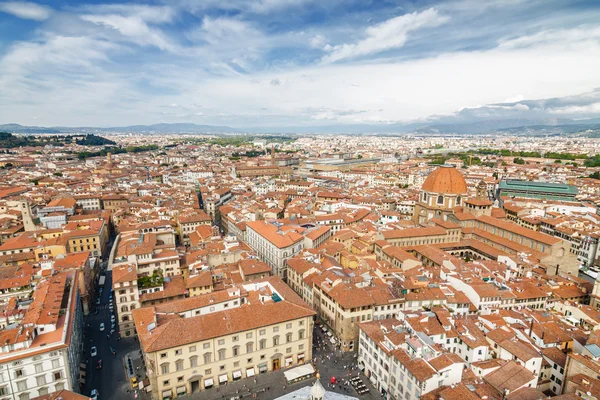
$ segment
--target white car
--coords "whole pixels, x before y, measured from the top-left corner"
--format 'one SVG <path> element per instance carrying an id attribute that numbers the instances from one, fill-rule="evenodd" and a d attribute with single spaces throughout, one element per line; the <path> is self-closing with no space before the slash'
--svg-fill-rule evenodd
<path id="1" fill-rule="evenodd" d="M 114 314 L 110 316 L 112 317 L 110 318 L 111 320 L 111 322 L 115 322 L 115 318 Z"/>
<path id="2" fill-rule="evenodd" d="M 105 325 L 104 323 L 100 323 L 99 328 L 99 329 L 101 332 L 105 330 Z"/>
<path id="3" fill-rule="evenodd" d="M 99 394 L 97 390 L 96 389 L 92 389 L 91 393 L 90 394 L 91 399 L 94 400 L 98 400 L 99 396 Z"/>
<path id="4" fill-rule="evenodd" d="M 92 346 L 91 351 L 91 356 L 93 357 L 97 356 L 97 350 L 96 346 Z"/>

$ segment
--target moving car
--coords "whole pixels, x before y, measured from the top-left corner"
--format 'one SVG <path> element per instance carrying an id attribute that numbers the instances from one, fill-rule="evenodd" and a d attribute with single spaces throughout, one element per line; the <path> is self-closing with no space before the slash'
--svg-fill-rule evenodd
<path id="1" fill-rule="evenodd" d="M 116 353 L 115 349 L 111 346 L 110 347 L 110 351 L 114 356 Z"/>
<path id="2" fill-rule="evenodd" d="M 103 365 L 103 363 L 101 359 L 99 360 L 98 360 L 96 365 L 96 369 L 102 369 Z"/>
<path id="3" fill-rule="evenodd" d="M 93 357 L 97 356 L 97 350 L 96 346 L 92 346 L 91 351 L 91 356 Z"/>
<path id="4" fill-rule="evenodd" d="M 104 323 L 100 323 L 99 328 L 99 329 L 101 332 L 105 330 L 105 325 Z"/>
<path id="5" fill-rule="evenodd" d="M 90 394 L 90 398 L 93 400 L 98 400 L 99 396 L 99 394 L 97 390 L 96 389 L 92 389 L 91 393 Z"/>
<path id="6" fill-rule="evenodd" d="M 96 305 L 100 305 L 101 303 L 101 299 L 99 298 L 97 298 L 96 303 Z"/>

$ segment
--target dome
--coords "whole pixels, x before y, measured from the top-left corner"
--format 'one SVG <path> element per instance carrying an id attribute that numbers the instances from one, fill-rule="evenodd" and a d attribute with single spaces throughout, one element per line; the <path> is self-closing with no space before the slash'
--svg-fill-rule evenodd
<path id="1" fill-rule="evenodd" d="M 325 390 L 322 385 L 319 379 L 317 379 L 311 389 L 311 399 L 314 400 L 319 400 L 324 398 L 325 394 Z"/>
<path id="2" fill-rule="evenodd" d="M 422 186 L 422 190 L 435 193 L 444 194 L 453 194 L 458 195 L 467 193 L 467 184 L 462 174 L 457 169 L 452 166 L 446 165 L 442 165 L 429 174 Z"/>

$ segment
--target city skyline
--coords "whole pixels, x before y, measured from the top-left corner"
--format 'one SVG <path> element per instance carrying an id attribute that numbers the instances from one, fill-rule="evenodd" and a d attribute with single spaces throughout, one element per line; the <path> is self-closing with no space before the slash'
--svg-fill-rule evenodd
<path id="1" fill-rule="evenodd" d="M 595 118 L 600 115 L 600 79 L 595 72 L 600 69 L 600 9 L 594 2 L 532 1 L 369 2 L 287 0 L 219 2 L 182 2 L 114 3 L 65 1 L 27 2 L 0 2 L 0 106 L 4 110 L 1 123 L 46 126 L 112 126 L 161 123 L 190 123 L 255 128 L 307 126 L 350 126 L 360 124 L 461 123 L 513 119 L 550 123 Z"/>

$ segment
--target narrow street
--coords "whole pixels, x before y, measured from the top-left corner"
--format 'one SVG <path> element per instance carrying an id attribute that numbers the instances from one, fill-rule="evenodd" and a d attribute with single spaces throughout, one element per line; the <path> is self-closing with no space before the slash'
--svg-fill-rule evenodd
<path id="1" fill-rule="evenodd" d="M 117 341 L 118 333 L 114 333 L 107 338 L 111 325 L 109 304 L 110 290 L 112 285 L 111 272 L 107 271 L 100 305 L 93 304 L 92 312 L 85 318 L 86 328 L 84 355 L 87 367 L 86 384 L 83 390 L 83 394 L 89 395 L 92 389 L 98 389 L 100 399 L 127 399 L 131 398 L 150 399 L 150 394 L 135 394 L 131 392 L 131 387 L 126 377 L 123 356 L 132 351 L 139 351 L 139 343 L 133 338 L 123 338 Z M 98 354 L 94 357 L 90 356 L 91 346 L 96 346 Z M 102 369 L 96 369 L 99 359 L 103 364 Z M 105 326 L 105 330 L 101 332 L 99 327 L 102 322 Z M 115 356 L 111 353 L 110 346 L 116 351 Z M 96 308 L 100 309 L 98 314 L 94 315 Z"/>

